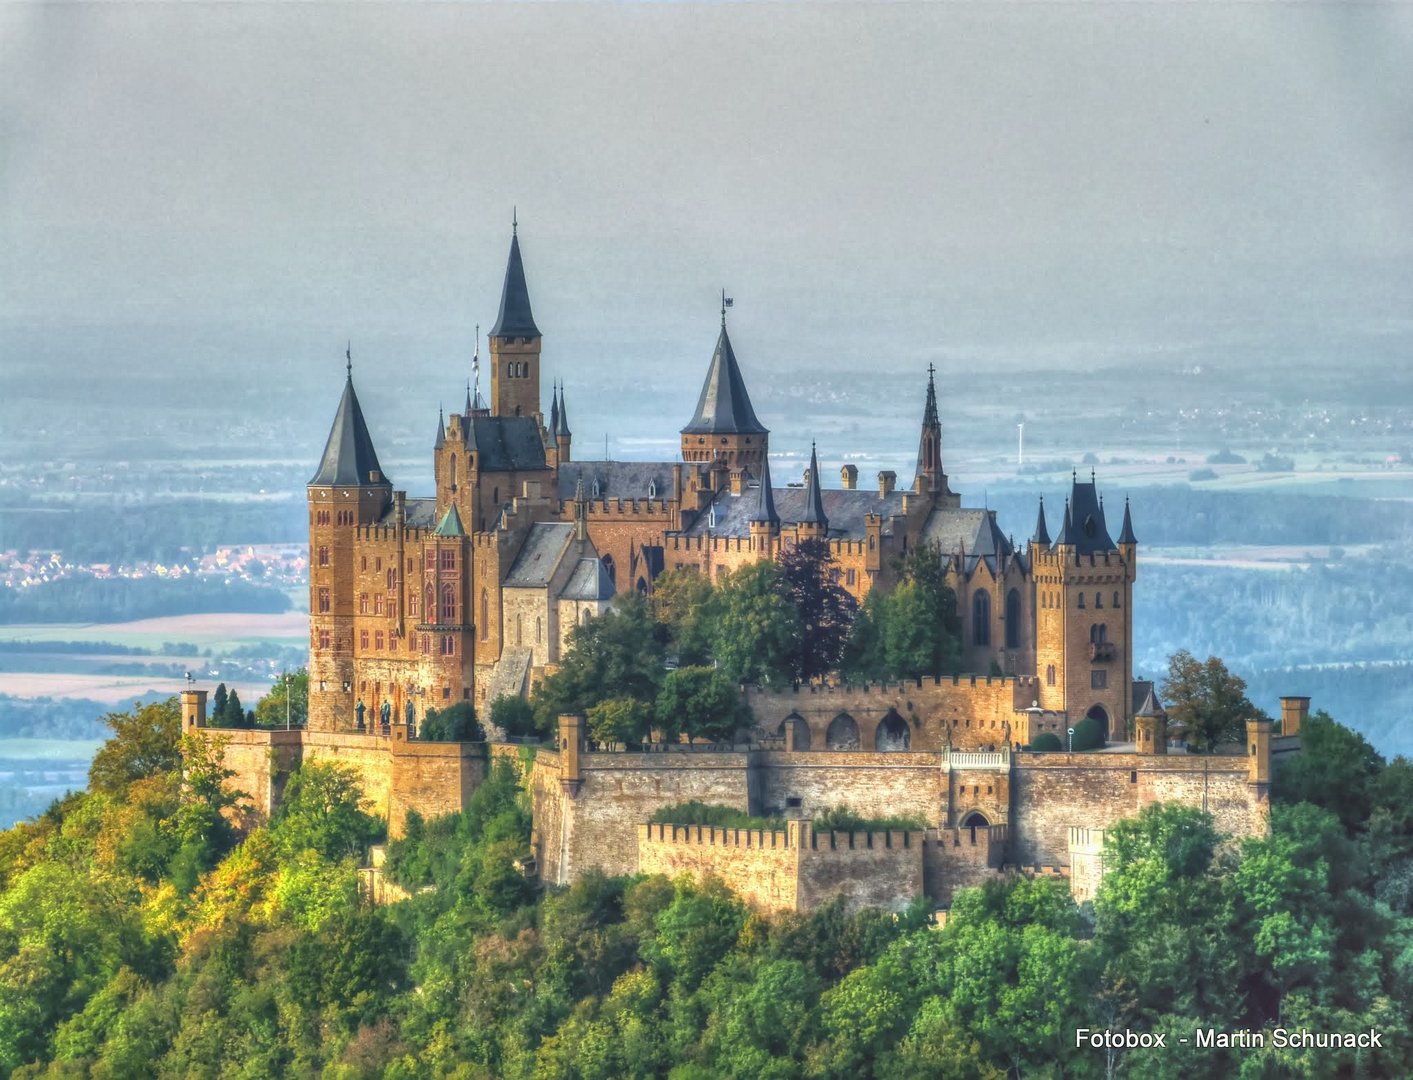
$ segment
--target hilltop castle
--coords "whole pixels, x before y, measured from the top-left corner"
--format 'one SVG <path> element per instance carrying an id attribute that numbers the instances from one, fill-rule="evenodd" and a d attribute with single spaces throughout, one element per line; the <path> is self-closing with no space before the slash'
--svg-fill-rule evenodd
<path id="1" fill-rule="evenodd" d="M 1018 550 L 1000 529 L 992 511 L 962 508 L 943 467 L 941 421 L 930 371 L 923 404 L 915 476 L 905 489 L 890 470 L 879 473 L 876 487 L 859 488 L 857 467 L 844 465 L 839 488 L 826 487 L 813 451 L 803 487 L 772 487 L 768 431 L 757 417 L 723 317 L 694 412 L 681 429 L 680 460 L 659 462 L 574 459 L 565 387 L 553 387 L 548 415 L 542 409 L 542 335 L 534 318 L 519 238 L 513 233 L 497 322 L 489 332 L 490 402 L 468 389 L 464 412 L 438 418 L 433 449 L 435 492 L 420 499 L 395 490 L 378 460 L 349 372 L 321 462 L 309 484 L 312 728 L 353 731 L 384 717 L 418 720 L 430 709 L 466 699 L 483 708 L 503 693 L 526 693 L 541 671 L 559 661 L 573 625 L 603 612 L 617 590 L 648 591 L 666 569 L 689 567 L 711 576 L 807 539 L 827 540 L 840 584 L 858 598 L 888 581 L 897 557 L 922 544 L 937 547 L 959 600 L 965 670 L 1031 677 L 1019 706 L 1097 720 L 1105 732 L 1123 738 L 1144 695 L 1133 695 L 1130 603 L 1138 550 L 1127 506 L 1116 543 L 1094 483 L 1075 480 L 1053 541 L 1041 503 L 1031 543 Z"/>
<path id="2" fill-rule="evenodd" d="M 857 688 L 809 686 L 783 692 L 747 691 L 757 729 L 734 748 L 659 747 L 656 752 L 607 752 L 587 744 L 582 717 L 562 716 L 557 741 L 525 761 L 517 747 L 492 742 L 488 752 L 520 762 L 533 797 L 535 869 L 547 883 L 564 884 L 586 870 L 718 873 L 761 908 L 809 908 L 834 895 L 897 909 L 923 893 L 944 905 L 955 889 L 1012 866 L 1068 874 L 1077 896 L 1089 896 L 1102 872 L 1103 828 L 1157 800 L 1202 806 L 1233 836 L 1265 832 L 1271 773 L 1298 745 L 1308 699 L 1283 699 L 1280 735 L 1267 720 L 1251 720 L 1244 745 L 1218 756 L 1170 755 L 1165 717 L 1149 683 L 1133 681 L 1131 605 L 1138 547 L 1127 503 L 1115 540 L 1094 480 L 1074 479 L 1053 539 L 1042 502 L 1029 543 L 1014 546 L 989 510 L 962 508 L 942 465 L 942 429 L 931 372 L 924 392 L 915 477 L 904 489 L 890 471 L 862 490 L 854 465 L 843 466 L 839 487 L 826 487 L 814 452 L 802 487 L 772 486 L 768 431 L 757 417 L 723 318 L 695 409 L 681 430 L 680 461 L 575 460 L 564 386 L 553 386 L 548 416 L 542 411 L 541 347 L 518 237 L 513 231 L 498 318 L 489 335 L 490 402 L 468 387 L 464 412 L 439 417 L 432 447 L 436 491 L 419 499 L 396 490 L 380 465 L 349 371 L 323 455 L 308 487 L 310 535 L 310 701 L 308 730 L 223 732 L 225 761 L 256 814 L 272 811 L 292 770 L 305 760 L 339 760 L 360 771 L 367 796 L 397 837 L 412 810 L 425 817 L 458 811 L 486 773 L 485 745 L 419 741 L 414 735 L 427 710 L 469 700 L 481 711 L 501 694 L 522 694 L 563 656 L 573 626 L 604 614 L 618 590 L 650 591 L 661 572 L 689 567 L 711 577 L 810 539 L 827 541 L 839 583 L 857 597 L 890 584 L 897 558 L 921 547 L 936 553 L 957 596 L 966 671 L 984 673 Z M 655 810 L 692 799 L 791 820 L 780 833 L 648 825 Z M 866 815 L 916 815 L 928 828 L 904 833 L 815 834 L 809 819 L 843 802 Z M 1084 717 L 1097 721 L 1110 748 L 1102 753 L 1034 752 L 1025 749 L 1043 732 L 1061 739 Z M 205 691 L 183 693 L 185 727 L 205 730 Z"/>

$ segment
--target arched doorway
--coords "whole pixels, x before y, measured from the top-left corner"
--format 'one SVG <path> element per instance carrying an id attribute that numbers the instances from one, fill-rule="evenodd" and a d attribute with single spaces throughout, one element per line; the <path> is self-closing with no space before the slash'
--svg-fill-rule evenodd
<path id="1" fill-rule="evenodd" d="M 808 725 L 802 716 L 797 712 L 792 712 L 783 719 L 775 731 L 775 735 L 783 740 L 793 724 L 794 738 L 794 749 L 798 751 L 808 751 L 810 747 L 811 734 Z"/>
<path id="2" fill-rule="evenodd" d="M 907 723 L 895 709 L 890 709 L 878 726 L 875 733 L 875 750 L 882 752 L 905 751 L 910 748 L 910 731 Z"/>
<path id="3" fill-rule="evenodd" d="M 847 712 L 841 712 L 831 722 L 826 734 L 826 745 L 829 750 L 858 750 L 860 746 L 860 738 L 858 726 L 852 717 Z"/>

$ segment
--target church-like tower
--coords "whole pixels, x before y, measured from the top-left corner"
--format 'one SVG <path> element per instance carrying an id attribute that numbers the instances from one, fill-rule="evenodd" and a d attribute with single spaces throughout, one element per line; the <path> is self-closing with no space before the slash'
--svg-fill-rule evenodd
<path id="1" fill-rule="evenodd" d="M 346 382 L 320 464 L 307 486 L 310 528 L 310 725 L 335 729 L 355 726 L 355 600 L 359 572 L 358 537 L 359 529 L 375 523 L 385 514 L 392 500 L 392 486 L 382 471 L 352 381 L 350 354 Z"/>
<path id="2" fill-rule="evenodd" d="M 514 223 L 498 318 L 490 331 L 491 381 L 491 411 L 494 416 L 515 416 L 540 417 L 540 387 L 541 335 L 533 316 L 518 238 L 518 228 Z"/>

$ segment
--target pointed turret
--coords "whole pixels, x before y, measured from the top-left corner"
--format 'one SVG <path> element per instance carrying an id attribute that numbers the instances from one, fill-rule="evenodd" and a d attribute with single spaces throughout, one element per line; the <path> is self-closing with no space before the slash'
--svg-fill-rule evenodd
<path id="1" fill-rule="evenodd" d="M 1121 546 L 1134 546 L 1137 542 L 1132 525 L 1128 498 L 1126 497 L 1121 532 L 1117 542 Z"/>
<path id="2" fill-rule="evenodd" d="M 1093 478 L 1088 482 L 1079 482 L 1076 477 L 1073 482 L 1069 503 L 1070 520 L 1067 524 L 1067 543 L 1073 545 L 1077 554 L 1084 555 L 1115 551 L 1116 547 L 1107 530 L 1102 503 L 1098 495 L 1096 483 Z"/>
<path id="3" fill-rule="evenodd" d="M 727 471 L 741 467 L 754 471 L 768 448 L 768 431 L 755 415 L 726 327 L 723 323 L 692 420 L 680 431 L 683 460 L 691 462 L 720 463 Z"/>
<path id="4" fill-rule="evenodd" d="M 548 428 L 549 432 L 552 437 L 558 433 L 559 421 L 558 384 L 556 382 L 552 384 L 552 406 Z"/>
<path id="5" fill-rule="evenodd" d="M 1071 535 L 1073 528 L 1072 516 L 1070 502 L 1066 498 L 1065 510 L 1060 531 L 1054 541 L 1053 547 L 1058 548 L 1062 546 L 1074 544 Z"/>
<path id="6" fill-rule="evenodd" d="M 443 448 L 445 444 L 445 433 L 444 416 L 442 408 L 439 405 L 439 414 L 437 434 L 434 445 L 434 449 L 439 450 Z"/>
<path id="7" fill-rule="evenodd" d="M 466 535 L 461 518 L 456 507 L 453 503 L 447 509 L 436 529 L 435 534 L 440 537 L 462 537 Z"/>
<path id="8" fill-rule="evenodd" d="M 750 520 L 752 526 L 759 524 L 771 526 L 777 529 L 781 522 L 774 503 L 768 459 L 763 458 L 755 512 Z"/>
<path id="9" fill-rule="evenodd" d="M 470 380 L 468 380 L 466 386 L 466 393 L 464 414 L 470 416 L 473 412 L 474 407 Z"/>
<path id="10" fill-rule="evenodd" d="M 567 419 L 567 404 L 564 397 L 563 383 L 559 386 L 558 409 L 558 419 L 555 434 L 566 439 L 571 438 L 571 434 Z"/>
<path id="11" fill-rule="evenodd" d="M 380 466 L 352 383 L 351 366 L 319 467 L 308 484 L 338 486 L 391 486 Z"/>
<path id="12" fill-rule="evenodd" d="M 804 510 L 799 522 L 802 537 L 809 535 L 822 537 L 827 533 L 828 520 L 824 510 L 816 448 L 813 442 L 805 495 Z"/>
<path id="13" fill-rule="evenodd" d="M 1043 495 L 1040 499 L 1036 527 L 1031 543 L 1045 547 L 1050 547 L 1051 541 L 1046 521 L 1043 500 Z"/>

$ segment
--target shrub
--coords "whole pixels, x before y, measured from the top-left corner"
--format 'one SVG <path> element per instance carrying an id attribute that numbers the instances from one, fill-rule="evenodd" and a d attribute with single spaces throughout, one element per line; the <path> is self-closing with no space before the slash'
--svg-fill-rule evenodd
<path id="1" fill-rule="evenodd" d="M 922 815 L 891 815 L 866 817 L 847 805 L 839 805 L 823 812 L 814 819 L 813 825 L 817 832 L 837 831 L 842 832 L 896 830 L 921 830 L 928 826 Z"/>
<path id="2" fill-rule="evenodd" d="M 1030 742 L 1029 749 L 1036 752 L 1049 752 L 1060 751 L 1064 749 L 1064 744 L 1058 736 L 1050 732 L 1044 732 L 1036 735 Z"/>
<path id="3" fill-rule="evenodd" d="M 783 819 L 752 816 L 745 812 L 730 807 L 693 800 L 660 808 L 651 815 L 650 822 L 667 824 L 712 826 L 717 827 L 759 829 L 770 831 L 783 829 L 786 823 Z"/>
<path id="4" fill-rule="evenodd" d="M 1096 720 L 1086 717 L 1075 725 L 1071 744 L 1074 751 L 1087 751 L 1101 747 L 1104 743 L 1102 732 L 1100 726 Z"/>
<path id="5" fill-rule="evenodd" d="M 419 738 L 429 741 L 482 741 L 485 734 L 475 716 L 473 705 L 463 701 L 442 710 L 429 709 L 419 731 Z"/>
<path id="6" fill-rule="evenodd" d="M 502 695 L 492 702 L 490 714 L 490 722 L 508 737 L 527 736 L 541 733 L 536 727 L 534 710 L 529 701 L 517 695 Z"/>

